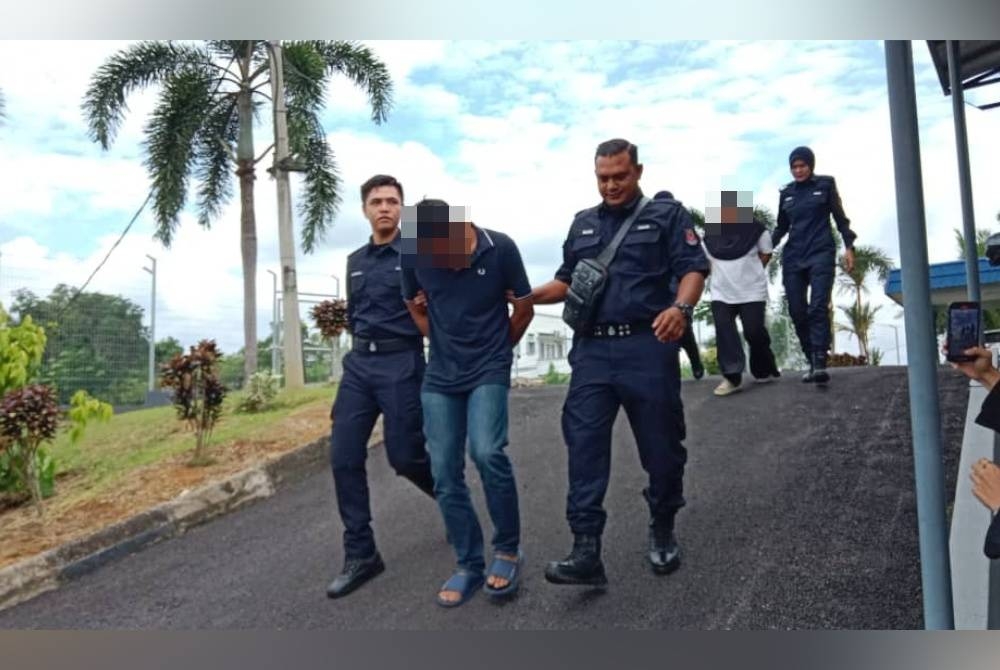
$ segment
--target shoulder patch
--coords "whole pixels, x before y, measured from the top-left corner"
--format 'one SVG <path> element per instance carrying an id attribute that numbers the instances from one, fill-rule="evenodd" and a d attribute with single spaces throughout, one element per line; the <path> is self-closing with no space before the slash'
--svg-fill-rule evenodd
<path id="1" fill-rule="evenodd" d="M 700 242 L 697 234 L 693 228 L 685 228 L 685 241 L 688 245 L 693 246 L 697 246 Z"/>

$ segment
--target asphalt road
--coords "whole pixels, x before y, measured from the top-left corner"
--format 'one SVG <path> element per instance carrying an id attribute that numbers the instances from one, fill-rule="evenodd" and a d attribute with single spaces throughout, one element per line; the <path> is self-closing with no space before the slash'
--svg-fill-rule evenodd
<path id="1" fill-rule="evenodd" d="M 520 595 L 499 605 L 480 594 L 461 608 L 446 610 L 434 605 L 435 592 L 454 565 L 436 506 L 391 472 L 380 449 L 373 450 L 369 462 L 376 535 L 388 570 L 350 597 L 333 602 L 325 597 L 325 585 L 341 565 L 340 532 L 329 472 L 319 472 L 270 498 L 129 557 L 0 614 L 0 628 L 248 629 L 565 629 L 666 628 L 671 629 L 922 628 L 922 612 L 916 514 L 905 370 L 901 368 L 837 370 L 828 390 L 805 386 L 794 376 L 723 399 L 711 395 L 717 378 L 685 383 L 689 460 L 686 481 L 687 507 L 679 514 L 677 531 L 684 555 L 683 568 L 669 576 L 655 576 L 645 564 L 646 512 L 640 493 L 645 481 L 623 412 L 617 422 L 604 554 L 610 585 L 604 592 L 549 584 L 543 578 L 544 562 L 565 556 L 572 541 L 564 520 L 566 460 L 558 418 L 566 387 L 515 390 L 511 396 L 511 453 L 521 497 L 523 545 L 527 560 Z M 952 494 L 967 396 L 966 382 L 944 369 L 940 375 L 949 501 Z M 466 470 L 488 536 L 490 531 L 475 469 Z"/>

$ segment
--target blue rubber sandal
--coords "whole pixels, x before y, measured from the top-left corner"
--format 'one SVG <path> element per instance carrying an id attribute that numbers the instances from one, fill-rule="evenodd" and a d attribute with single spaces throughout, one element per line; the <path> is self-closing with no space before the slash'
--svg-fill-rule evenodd
<path id="1" fill-rule="evenodd" d="M 468 571 L 460 569 L 453 574 L 442 586 L 437 597 L 437 604 L 446 608 L 456 607 L 465 603 L 484 583 L 484 577 L 480 574 L 475 574 Z M 440 595 L 441 591 L 452 591 L 459 592 L 461 596 L 458 600 L 450 601 L 442 599 Z"/>
<path id="2" fill-rule="evenodd" d="M 498 597 L 507 596 L 512 594 L 519 588 L 520 567 L 523 561 L 523 553 L 519 548 L 516 560 L 512 560 L 496 555 L 486 575 L 498 577 L 508 580 L 508 584 L 504 587 L 498 589 L 493 587 L 488 584 L 484 584 L 483 588 L 486 593 L 492 597 Z"/>

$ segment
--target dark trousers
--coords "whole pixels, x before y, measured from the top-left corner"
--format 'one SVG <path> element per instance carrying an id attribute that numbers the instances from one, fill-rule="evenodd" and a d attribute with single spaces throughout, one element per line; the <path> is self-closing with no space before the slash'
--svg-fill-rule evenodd
<path id="1" fill-rule="evenodd" d="M 718 361 L 721 373 L 736 384 L 746 368 L 746 359 L 742 342 L 736 324 L 737 317 L 742 321 L 743 335 L 749 345 L 750 353 L 750 371 L 755 378 L 762 379 L 773 375 L 778 372 L 773 353 L 770 347 L 770 339 L 765 320 L 766 305 L 764 301 L 739 304 L 730 304 L 719 301 L 712 301 L 711 305 L 716 329 Z"/>
<path id="2" fill-rule="evenodd" d="M 835 275 L 835 264 L 831 261 L 817 263 L 806 266 L 784 266 L 783 271 L 783 280 L 790 314 L 803 352 L 810 361 L 814 360 L 817 355 L 825 357 L 831 342 L 831 328 L 829 307 Z"/>
<path id="3" fill-rule="evenodd" d="M 699 367 L 701 364 L 699 348 L 694 334 L 692 321 L 688 321 L 684 332 L 679 342 L 680 347 L 685 351 L 693 368 Z"/>
<path id="4" fill-rule="evenodd" d="M 684 430 L 677 343 L 659 343 L 650 331 L 621 338 L 576 337 L 569 358 L 572 369 L 570 386 L 562 411 L 562 428 L 568 451 L 569 490 L 567 497 L 567 519 L 573 534 L 601 535 L 607 518 L 603 503 L 610 477 L 612 428 L 620 407 L 624 407 L 637 444 L 641 463 L 649 478 L 647 499 L 651 516 L 661 522 L 671 522 L 678 509 L 684 505 L 683 476 L 687 453 L 682 443 Z"/>
<path id="5" fill-rule="evenodd" d="M 379 413 L 383 415 L 385 451 L 391 468 L 430 495 L 434 491 L 429 459 L 424 444 L 420 390 L 426 365 L 421 350 L 388 353 L 349 352 L 343 360 L 344 370 L 332 411 L 331 460 L 338 507 L 344 526 L 344 548 L 346 558 L 366 558 L 376 553 L 374 535 L 370 526 L 371 518 L 366 468 L 367 444 Z"/>

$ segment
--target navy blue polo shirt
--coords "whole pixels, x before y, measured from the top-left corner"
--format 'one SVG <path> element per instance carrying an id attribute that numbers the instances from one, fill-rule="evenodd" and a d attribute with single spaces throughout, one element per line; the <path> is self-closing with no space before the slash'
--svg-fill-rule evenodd
<path id="1" fill-rule="evenodd" d="M 772 236 L 772 245 L 776 248 L 787 233 L 788 239 L 782 252 L 782 266 L 791 270 L 812 266 L 818 263 L 826 264 L 831 263 L 837 252 L 830 221 L 832 215 L 846 247 L 852 248 L 856 235 L 850 228 L 850 222 L 844 212 L 834 178 L 830 176 L 814 175 L 803 182 L 791 182 L 781 189 L 776 226 Z"/>
<path id="2" fill-rule="evenodd" d="M 404 256 L 403 281 L 403 297 L 410 300 L 422 289 L 426 293 L 430 330 L 430 353 L 423 386 L 424 390 L 439 393 L 465 393 L 480 385 L 495 384 L 509 385 L 513 357 L 510 330 L 508 305 L 505 294 L 510 289 L 518 299 L 530 295 L 531 289 L 519 250 L 511 238 L 502 233 L 475 227 L 477 242 L 469 267 L 457 270 L 443 268 L 415 267 L 414 256 Z"/>
<path id="3" fill-rule="evenodd" d="M 671 281 L 691 272 L 699 272 L 707 276 L 710 270 L 709 262 L 702 249 L 689 212 L 676 200 L 652 200 L 645 207 L 631 226 L 609 267 L 606 289 L 596 316 L 596 323 L 616 323 L 651 322 L 659 313 L 674 303 L 676 287 Z M 625 220 L 631 215 L 639 201 L 638 197 L 625 206 L 612 208 L 604 204 L 579 212 L 575 217 L 563 246 L 563 262 L 555 275 L 556 279 L 570 285 L 573 268 L 580 259 L 596 257 L 609 243 Z"/>
<path id="4" fill-rule="evenodd" d="M 401 296 L 400 237 L 399 232 L 389 244 L 377 245 L 371 241 L 348 255 L 346 284 L 348 329 L 354 335 L 366 339 L 423 338 L 412 319 Z"/>

